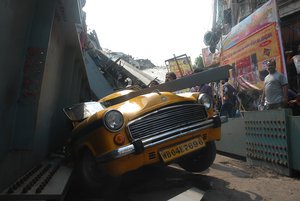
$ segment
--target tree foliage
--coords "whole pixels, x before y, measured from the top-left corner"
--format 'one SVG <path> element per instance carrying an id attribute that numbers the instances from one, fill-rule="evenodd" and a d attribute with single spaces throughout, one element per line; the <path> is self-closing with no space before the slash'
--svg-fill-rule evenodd
<path id="1" fill-rule="evenodd" d="M 195 60 L 195 67 L 198 68 L 202 68 L 200 69 L 204 68 L 203 59 L 201 56 L 198 56 Z"/>

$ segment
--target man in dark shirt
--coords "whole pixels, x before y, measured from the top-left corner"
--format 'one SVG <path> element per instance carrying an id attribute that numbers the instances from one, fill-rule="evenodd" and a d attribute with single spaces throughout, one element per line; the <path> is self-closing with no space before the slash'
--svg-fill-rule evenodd
<path id="1" fill-rule="evenodd" d="M 209 84 L 205 83 L 203 84 L 202 84 L 199 86 L 192 87 L 190 91 L 192 92 L 196 92 L 205 93 L 211 98 L 211 101 L 213 101 L 213 92 L 212 88 Z M 193 73 L 195 74 L 196 73 L 202 72 L 203 70 L 199 68 L 196 68 Z"/>
<path id="2" fill-rule="evenodd" d="M 237 93 L 233 86 L 232 86 L 228 83 L 228 79 L 224 80 L 226 81 L 222 81 L 223 87 L 223 91 L 222 104 L 220 114 L 222 116 L 227 116 L 231 118 L 232 118 L 235 116 L 236 110 L 236 106 L 237 100 L 236 95 Z"/>

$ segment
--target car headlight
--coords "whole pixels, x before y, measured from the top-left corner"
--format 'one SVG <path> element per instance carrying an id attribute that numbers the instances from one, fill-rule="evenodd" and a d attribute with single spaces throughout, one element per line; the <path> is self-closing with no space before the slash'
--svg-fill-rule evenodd
<path id="1" fill-rule="evenodd" d="M 198 103 L 199 103 L 205 106 L 206 110 L 207 109 L 211 108 L 212 104 L 212 100 L 211 99 L 207 94 L 203 93 L 199 95 L 198 99 Z"/>
<path id="2" fill-rule="evenodd" d="M 122 113 L 116 110 L 111 110 L 106 112 L 103 119 L 104 119 L 104 124 L 106 127 L 108 129 L 113 132 L 115 132 L 119 131 L 122 127 L 124 123 L 124 119 Z"/>

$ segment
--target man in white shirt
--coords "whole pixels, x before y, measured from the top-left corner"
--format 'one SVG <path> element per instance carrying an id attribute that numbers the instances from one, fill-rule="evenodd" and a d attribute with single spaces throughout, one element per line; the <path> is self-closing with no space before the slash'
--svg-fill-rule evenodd
<path id="1" fill-rule="evenodd" d="M 265 78 L 264 81 L 264 88 L 262 97 L 261 101 L 263 102 L 264 100 L 267 111 L 268 110 L 273 109 L 283 108 L 287 106 L 288 101 L 288 83 L 286 77 L 281 73 L 276 71 L 276 63 L 275 59 L 274 59 L 267 61 L 267 69 L 269 73 Z"/>

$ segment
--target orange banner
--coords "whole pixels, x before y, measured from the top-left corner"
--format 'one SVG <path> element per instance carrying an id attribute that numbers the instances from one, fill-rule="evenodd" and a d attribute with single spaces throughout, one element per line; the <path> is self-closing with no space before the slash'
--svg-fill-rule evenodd
<path id="1" fill-rule="evenodd" d="M 220 61 L 221 65 L 229 64 L 233 66 L 231 74 L 231 81 L 237 84 L 242 89 L 247 89 L 251 88 L 256 89 L 263 89 L 263 80 L 267 73 L 266 68 L 266 61 L 272 58 L 276 59 L 277 66 L 276 67 L 279 72 L 285 73 L 284 67 L 284 63 L 282 60 L 280 45 L 276 23 L 272 23 L 272 24 L 264 28 L 240 42 L 234 46 L 222 52 Z"/>

